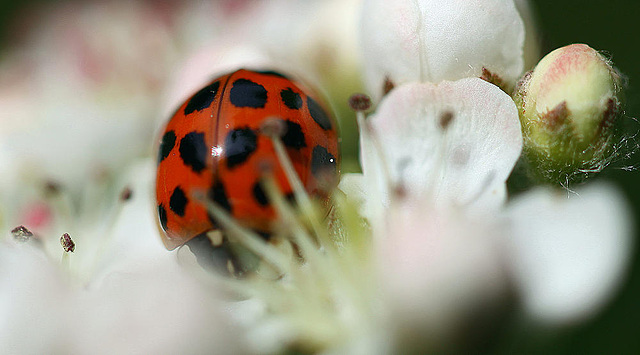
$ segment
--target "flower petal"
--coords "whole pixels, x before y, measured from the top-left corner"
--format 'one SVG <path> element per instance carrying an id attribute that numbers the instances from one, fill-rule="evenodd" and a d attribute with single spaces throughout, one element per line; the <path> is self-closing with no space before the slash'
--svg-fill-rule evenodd
<path id="1" fill-rule="evenodd" d="M 541 58 L 542 53 L 541 48 L 542 41 L 540 37 L 536 15 L 534 8 L 529 0 L 515 0 L 514 3 L 523 21 L 525 28 L 525 35 L 523 52 L 524 66 L 525 71 L 535 67 L 536 64 Z"/>
<path id="2" fill-rule="evenodd" d="M 248 354 L 241 330 L 233 324 L 224 310 L 224 306 L 216 292 L 188 273 L 177 264 L 174 255 L 167 252 L 164 257 L 146 260 L 146 266 L 109 275 L 100 286 L 77 294 L 78 301 L 74 306 L 76 315 L 71 317 L 72 323 L 68 333 L 75 337 L 66 344 L 74 353 L 114 354 L 119 353 L 160 354 L 193 353 L 205 353 L 211 349 L 220 354 Z"/>
<path id="3" fill-rule="evenodd" d="M 514 83 L 523 71 L 524 26 L 512 0 L 475 1 L 461 0 L 438 1 L 434 0 L 401 0 L 397 1 L 369 0 L 364 2 L 362 17 L 362 43 L 366 82 L 371 94 L 376 98 L 381 94 L 386 78 L 396 84 L 414 81 L 439 82 L 443 80 L 455 80 L 467 77 L 479 77 L 484 67 L 508 83 Z"/>
<path id="4" fill-rule="evenodd" d="M 9 240 L 3 240 L 0 244 L 0 320 L 0 348 L 5 352 L 18 354 L 39 353 L 55 353 L 55 349 L 62 349 L 64 329 L 68 328 L 70 321 L 65 315 L 73 311 L 73 303 L 68 299 L 71 295 L 66 282 L 50 259 L 34 243 L 16 244 Z"/>
<path id="5" fill-rule="evenodd" d="M 419 334 L 420 342 L 445 342 L 462 324 L 491 320 L 478 318 L 477 309 L 492 310 L 506 294 L 508 278 L 502 266 L 501 249 L 494 219 L 475 220 L 467 219 L 462 211 L 444 211 L 432 205 L 430 200 L 409 198 L 401 201 L 387 215 L 388 230 L 374 230 L 382 235 L 377 237 L 382 287 L 382 294 L 387 297 L 392 326 L 400 327 L 399 331 L 414 335 Z"/>
<path id="6" fill-rule="evenodd" d="M 10 50 L 0 66 L 0 101 L 4 106 L 0 116 L 0 148 L 15 157 L 11 171 L 56 181 L 76 190 L 95 176 L 112 173 L 147 151 L 153 132 L 151 128 L 157 110 L 160 91 L 171 67 L 175 53 L 168 24 L 161 6 L 147 2 L 83 2 L 72 6 L 51 3 L 35 11 L 24 12 L 30 16 L 21 19 L 26 31 Z"/>
<path id="7" fill-rule="evenodd" d="M 444 82 L 438 85 L 417 83 L 404 85 L 391 92 L 381 103 L 376 113 L 367 120 L 370 128 L 361 129 L 361 159 L 366 188 L 373 189 L 366 194 L 375 198 L 382 190 L 383 202 L 388 201 L 389 186 L 400 186 L 407 194 L 433 199 L 437 203 L 445 206 L 466 207 L 483 210 L 487 207 L 496 207 L 502 204 L 506 192 L 505 182 L 521 152 L 522 139 L 517 111 L 511 98 L 495 86 L 477 78 L 470 78 L 452 82 Z M 369 198 L 367 204 L 381 205 L 380 201 Z M 384 181 L 387 175 L 391 182 Z"/>
<path id="8" fill-rule="evenodd" d="M 520 289 L 526 309 L 537 321 L 563 323 L 580 320 L 593 314 L 611 297 L 615 287 L 620 283 L 629 261 L 632 248 L 630 217 L 618 191 L 608 186 L 589 186 L 577 196 L 566 197 L 548 190 L 540 190 L 530 193 L 514 202 L 508 209 L 512 224 L 512 237 L 510 241 L 513 253 L 511 259 L 515 280 Z"/>

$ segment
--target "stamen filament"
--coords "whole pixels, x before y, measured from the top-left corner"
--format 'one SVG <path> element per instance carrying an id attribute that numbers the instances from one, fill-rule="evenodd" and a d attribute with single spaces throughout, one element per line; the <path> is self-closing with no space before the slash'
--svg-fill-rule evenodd
<path id="1" fill-rule="evenodd" d="M 388 191 L 394 191 L 394 186 L 392 180 L 388 163 L 385 155 L 381 145 L 378 138 L 372 128 L 369 124 L 365 119 L 365 115 L 363 111 L 356 111 L 356 118 L 360 133 L 360 139 L 364 141 L 368 140 L 372 144 L 374 149 L 378 153 L 375 155 L 379 158 L 382 169 L 383 179 L 387 186 Z"/>
<path id="2" fill-rule="evenodd" d="M 301 210 L 310 223 L 315 235 L 322 239 L 326 240 L 328 237 L 326 230 L 321 227 L 319 219 L 310 197 L 307 193 L 287 153 L 280 136 L 270 135 L 276 154 L 283 169 L 292 188 L 295 198 L 299 205 Z"/>
<path id="3" fill-rule="evenodd" d="M 276 271 L 283 272 L 289 270 L 289 261 L 287 257 L 274 247 L 265 242 L 261 237 L 252 231 L 238 224 L 224 209 L 214 202 L 206 198 L 203 202 L 206 206 L 208 211 L 226 232 L 230 234 L 229 236 L 235 238 L 238 242 L 251 251 L 264 261 L 274 267 Z M 199 201 L 199 195 L 195 198 Z"/>
<path id="4" fill-rule="evenodd" d="M 295 214 L 291 207 L 284 199 L 272 177 L 267 176 L 263 181 L 267 195 L 276 210 L 280 216 L 282 221 L 289 224 L 289 226 L 292 232 L 293 240 L 298 246 L 303 256 L 308 263 L 317 263 L 317 259 L 319 256 L 318 247 L 312 242 L 312 238 L 308 233 Z"/>
<path id="5" fill-rule="evenodd" d="M 109 246 L 109 245 L 113 240 L 118 221 L 124 209 L 125 203 L 119 195 L 115 208 L 107 217 L 106 222 L 106 228 L 97 236 L 100 241 L 97 248 L 94 250 L 90 265 L 85 273 L 88 277 L 93 274 L 93 273 L 104 258 L 104 252 Z M 89 204 L 89 200 L 84 202 Z M 92 255 L 88 253 L 84 255 Z"/>

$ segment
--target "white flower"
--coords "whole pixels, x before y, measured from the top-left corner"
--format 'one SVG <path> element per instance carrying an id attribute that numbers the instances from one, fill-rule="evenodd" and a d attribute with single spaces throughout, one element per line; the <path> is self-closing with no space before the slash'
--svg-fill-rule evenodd
<path id="1" fill-rule="evenodd" d="M 100 195 L 96 200 L 89 201 L 83 212 L 68 216 L 62 225 L 75 230 L 71 235 L 75 242 L 75 251 L 60 258 L 63 252 L 57 235 L 40 235 L 22 243 L 9 238 L 0 241 L 0 348 L 11 353 L 74 353 L 81 354 L 152 353 L 165 354 L 206 352 L 214 349 L 220 354 L 246 353 L 234 326 L 229 322 L 217 293 L 184 270 L 176 261 L 175 254 L 167 253 L 158 237 L 155 217 L 152 211 L 152 195 L 148 187 L 152 184 L 154 164 L 147 159 L 123 177 L 133 183 L 131 200 L 104 205 L 107 196 L 117 201 L 117 194 Z M 112 207 L 121 209 L 119 217 L 109 221 Z M 2 225 L 6 236 L 9 229 Z"/>
<path id="2" fill-rule="evenodd" d="M 533 68 L 540 59 L 542 54 L 541 49 L 541 41 L 537 21 L 537 14 L 529 0 L 513 0 L 524 23 L 525 29 L 524 50 L 523 48 L 524 69 L 525 71 Z"/>
<path id="3" fill-rule="evenodd" d="M 179 106 L 189 97 L 215 78 L 241 68 L 254 69 L 278 69 L 272 58 L 255 46 L 250 45 L 241 41 L 233 41 L 238 38 L 233 37 L 213 41 L 182 60 L 176 67 L 172 76 L 168 81 L 162 102 L 163 106 L 161 114 L 156 121 L 158 127 L 163 126 Z"/>
<path id="4" fill-rule="evenodd" d="M 10 165 L 12 173 L 43 177 L 77 187 L 87 180 L 103 174 L 109 174 L 148 151 L 152 132 L 151 128 L 158 110 L 157 101 L 174 55 L 169 29 L 163 18 L 162 8 L 149 3 L 106 1 L 61 6 L 50 5 L 33 12 L 24 20 L 29 29 L 3 59 L 0 69 L 0 104 L 4 108 L 0 114 L 0 155 L 5 155 L 2 168 L 4 175 Z"/>
<path id="5" fill-rule="evenodd" d="M 448 346 L 456 342 L 462 347 L 473 346 L 473 341 L 468 339 L 466 334 L 455 336 L 466 328 L 481 333 L 494 324 L 492 318 L 502 309 L 508 290 L 507 274 L 503 267 L 501 238 L 504 237 L 498 220 L 472 219 L 461 210 L 442 208 L 427 197 L 409 196 L 394 201 L 394 205 L 385 210 L 384 228 L 373 228 L 379 276 L 379 290 L 384 298 L 388 319 L 396 348 L 401 349 L 406 345 L 421 348 Z"/>
<path id="6" fill-rule="evenodd" d="M 310 80 L 328 85 L 333 84 L 336 90 L 340 89 L 337 85 L 349 85 L 359 71 L 360 61 L 357 43 L 358 24 L 357 17 L 362 0 L 312 0 L 308 1 L 276 0 L 263 8 L 264 12 L 257 25 L 257 32 L 254 38 L 255 44 L 266 51 L 279 62 L 287 63 L 290 69 L 307 76 Z"/>
<path id="7" fill-rule="evenodd" d="M 505 205 L 506 181 L 521 151 L 522 141 L 515 105 L 508 96 L 494 86 L 479 79 L 463 79 L 439 84 L 407 84 L 391 91 L 361 129 L 363 175 L 350 175 L 342 183 L 343 190 L 359 193 L 380 248 L 387 282 L 400 311 L 445 309 L 462 294 L 467 301 L 466 307 L 485 296 L 503 293 L 507 275 L 514 282 L 529 314 L 538 321 L 560 324 L 585 318 L 597 311 L 612 294 L 628 263 L 630 244 L 629 220 L 619 194 L 615 190 L 593 187 L 584 190 L 583 196 L 559 197 L 558 192 L 535 191 Z M 402 288 L 425 291 L 422 295 L 411 292 L 395 291 Z M 432 306 L 433 298 L 445 301 L 438 307 Z"/>
<path id="8" fill-rule="evenodd" d="M 506 210 L 510 223 L 508 244 L 511 251 L 508 257 L 515 280 L 522 292 L 524 305 L 528 313 L 540 321 L 549 324 L 563 324 L 585 320 L 594 315 L 613 296 L 623 280 L 635 246 L 632 237 L 631 216 L 620 192 L 611 186 L 594 184 L 580 189 L 578 195 L 567 196 L 565 192 L 539 189 L 516 199 Z"/>
<path id="9" fill-rule="evenodd" d="M 234 47 L 252 48 L 263 56 L 267 56 L 276 65 L 276 69 L 285 70 L 292 74 L 303 76 L 308 82 L 331 85 L 331 89 L 339 91 L 341 95 L 347 95 L 352 92 L 345 92 L 345 84 L 351 91 L 355 86 L 354 81 L 357 81 L 360 62 L 357 43 L 357 17 L 361 0 L 320 0 L 298 1 L 294 0 L 252 1 L 241 0 L 227 1 L 185 2 L 181 8 L 177 17 L 178 41 L 182 51 L 188 57 L 203 50 L 215 47 L 223 52 L 227 52 Z M 219 68 L 217 57 L 222 55 L 210 52 L 210 65 Z M 246 61 L 242 58 L 236 65 L 244 65 Z"/>
<path id="10" fill-rule="evenodd" d="M 390 98 L 383 100 L 375 114 L 366 121 L 372 132 L 364 127 L 361 131 L 361 161 L 369 194 L 383 194 L 378 198 L 373 198 L 366 205 L 370 211 L 388 204 L 390 189 L 399 185 L 418 196 L 433 199 L 436 204 L 444 204 L 448 207 L 467 207 L 473 209 L 501 206 L 506 194 L 505 182 L 521 152 L 522 140 L 517 112 L 513 101 L 498 88 L 479 79 L 471 78 L 453 82 L 444 82 L 438 85 L 428 84 L 409 84 L 399 87 L 390 93 Z M 378 211 L 367 216 L 371 220 L 379 220 L 382 212 Z"/>
<path id="11" fill-rule="evenodd" d="M 363 2 L 361 39 L 365 68 L 365 82 L 370 93 L 377 100 L 383 93 L 387 82 L 394 85 L 416 81 L 439 82 L 443 80 L 455 80 L 467 77 L 481 77 L 484 68 L 508 86 L 514 84 L 523 70 L 524 25 L 512 0 L 471 1 L 405 0 L 397 1 L 369 0 Z"/>
<path id="12" fill-rule="evenodd" d="M 55 11 L 30 38 L 36 41 L 1 63 L 0 115 L 1 228 L 7 231 L 21 223 L 32 225 L 38 236 L 23 244 L 9 237 L 0 241 L 0 348 L 13 353 L 256 353 L 301 352 L 328 354 L 387 354 L 473 348 L 463 329 L 491 333 L 498 315 L 509 310 L 513 287 L 522 310 L 535 320 L 551 324 L 565 324 L 592 316 L 612 295 L 630 258 L 629 219 L 617 191 L 597 185 L 570 196 L 540 189 L 507 201 L 506 181 L 521 153 L 522 139 L 515 105 L 499 88 L 477 78 L 488 75 L 508 87 L 522 72 L 523 24 L 512 1 L 395 1 L 363 0 L 362 21 L 366 81 L 374 95 L 381 96 L 386 80 L 396 86 L 361 127 L 363 174 L 345 176 L 328 228 L 303 197 L 296 196 L 300 211 L 279 204 L 282 227 L 269 242 L 249 231 L 233 232 L 236 227 L 227 215 L 218 215 L 229 238 L 258 254 L 262 261 L 255 274 L 239 280 L 218 278 L 194 280 L 176 261 L 176 253 L 167 252 L 158 238 L 151 189 L 155 165 L 147 159 L 131 168 L 129 163 L 145 153 L 156 123 L 165 118 L 175 104 L 217 72 L 238 65 L 258 66 L 280 60 L 290 70 L 334 86 L 335 98 L 353 89 L 360 62 L 355 45 L 357 0 L 255 2 L 228 0 L 161 7 L 151 3 L 90 3 Z M 74 253 L 63 254 L 58 238 L 67 231 L 76 244 Z M 118 193 L 131 184 L 133 199 L 119 202 Z M 364 224 L 352 200 L 361 201 Z"/>

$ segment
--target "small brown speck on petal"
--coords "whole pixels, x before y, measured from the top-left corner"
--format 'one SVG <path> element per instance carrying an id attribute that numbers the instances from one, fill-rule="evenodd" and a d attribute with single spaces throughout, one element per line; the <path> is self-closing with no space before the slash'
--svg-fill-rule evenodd
<path id="1" fill-rule="evenodd" d="M 133 194 L 133 192 L 131 188 L 127 187 L 121 192 L 120 196 L 120 200 L 124 202 L 130 200 Z"/>
<path id="2" fill-rule="evenodd" d="M 441 114 L 441 115 L 439 119 L 439 125 L 442 130 L 446 130 L 454 119 L 454 113 L 450 111 L 446 111 Z"/>

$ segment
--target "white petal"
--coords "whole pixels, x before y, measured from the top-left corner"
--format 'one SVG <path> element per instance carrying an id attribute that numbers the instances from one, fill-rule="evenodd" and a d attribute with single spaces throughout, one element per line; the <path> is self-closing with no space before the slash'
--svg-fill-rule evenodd
<path id="1" fill-rule="evenodd" d="M 524 65 L 524 70 L 526 71 L 533 68 L 541 58 L 541 45 L 542 41 L 540 37 L 540 31 L 538 31 L 538 27 L 535 10 L 529 0 L 514 0 L 515 4 L 522 19 L 525 27 L 525 36 L 523 53 Z"/>
<path id="2" fill-rule="evenodd" d="M 147 259 L 144 267 L 111 274 L 99 287 L 78 294 L 78 302 L 74 307 L 75 316 L 71 317 L 74 321 L 69 333 L 73 338 L 68 345 L 72 353 L 114 354 L 123 353 L 152 354 L 205 353 L 211 349 L 220 354 L 229 354 L 248 353 L 242 342 L 242 333 L 231 323 L 214 291 L 188 273 L 177 264 L 173 254 L 168 252 L 163 258 Z"/>
<path id="3" fill-rule="evenodd" d="M 513 233 L 510 241 L 513 251 L 511 258 L 515 280 L 521 291 L 527 311 L 537 320 L 545 322 L 563 323 L 580 320 L 593 314 L 610 298 L 624 275 L 632 249 L 630 218 L 627 207 L 623 202 L 619 192 L 608 186 L 591 186 L 581 191 L 579 196 L 569 196 L 550 191 L 540 190 L 527 194 L 508 208 L 512 223 Z"/>
<path id="4" fill-rule="evenodd" d="M 3 240 L 0 244 L 0 347 L 3 353 L 25 354 L 48 353 L 56 353 L 55 349 L 61 349 L 63 345 L 64 332 L 68 327 L 69 319 L 65 315 L 73 311 L 72 295 L 57 266 L 32 242 L 18 245 L 8 240 Z"/>
<path id="5" fill-rule="evenodd" d="M 504 272 L 494 221 L 490 219 L 474 221 L 468 219 L 461 213 L 449 213 L 430 205 L 430 201 L 411 199 L 403 201 L 388 212 L 388 232 L 377 239 L 383 287 L 383 295 L 387 296 L 393 323 L 402 328 L 412 328 L 416 335 L 418 327 L 421 335 L 429 341 L 441 341 L 455 329 L 479 308 L 486 308 L 489 304 L 499 300 L 506 288 L 507 276 Z"/>
<path id="6" fill-rule="evenodd" d="M 376 197 L 381 190 L 384 197 L 388 195 L 388 185 L 385 181 L 387 174 L 395 186 L 401 185 L 409 195 L 434 199 L 440 205 L 471 208 L 481 210 L 502 205 L 505 194 L 505 182 L 521 152 L 522 140 L 518 115 L 514 104 L 510 97 L 495 86 L 475 77 L 454 82 L 444 82 L 438 85 L 417 83 L 404 85 L 392 91 L 381 103 L 376 113 L 367 120 L 373 130 L 361 129 L 361 160 L 367 188 L 374 189 L 366 195 Z M 380 200 L 369 203 L 380 204 Z M 384 162 L 379 158 L 382 153 Z M 450 113 L 449 122 L 445 122 Z"/>
<path id="7" fill-rule="evenodd" d="M 153 198 L 149 188 L 152 184 L 155 163 L 148 159 L 133 167 L 122 179 L 131 183 L 133 195 L 122 208 L 120 217 L 106 235 L 100 223 L 90 224 L 76 234 L 76 252 L 70 255 L 65 268 L 59 265 L 61 250 L 58 240 L 44 242 L 51 252 L 48 256 L 36 241 L 20 244 L 8 239 L 0 242 L 0 349 L 10 349 L 10 353 L 46 353 L 103 354 L 126 353 L 155 354 L 202 353 L 214 348 L 221 354 L 248 354 L 240 334 L 225 313 L 216 292 L 179 265 L 175 253 L 168 252 L 162 245 L 156 224 L 156 217 L 151 209 Z M 103 219 L 109 219 L 109 209 L 98 210 Z"/>
<path id="8" fill-rule="evenodd" d="M 146 151 L 152 138 L 152 125 L 157 113 L 160 89 L 169 72 L 174 53 L 168 24 L 159 6 L 138 2 L 114 2 L 107 5 L 101 2 L 90 2 L 69 6 L 49 6 L 29 14 L 25 20 L 25 41 L 17 44 L 19 49 L 7 54 L 12 61 L 4 63 L 0 69 L 0 86 L 12 89 L 0 91 L 0 102 L 10 106 L 0 112 L 0 148 L 16 157 L 17 166 L 11 166 L 13 170 L 33 176 L 42 174 L 48 179 L 55 180 L 75 189 L 97 175 L 118 169 Z"/>
<path id="9" fill-rule="evenodd" d="M 258 69 L 271 68 L 278 69 L 264 52 L 253 46 L 244 44 L 240 37 L 231 37 L 212 42 L 209 46 L 200 49 L 185 59 L 177 68 L 176 73 L 166 86 L 164 97 L 164 107 L 158 123 L 164 125 L 178 107 L 188 98 L 215 78 L 241 68 L 254 68 Z"/>
<path id="10" fill-rule="evenodd" d="M 288 71 L 304 75 L 305 79 L 314 82 L 331 83 L 340 80 L 344 86 L 345 78 L 352 79 L 353 73 L 359 70 L 360 61 L 357 43 L 359 7 L 361 0 L 308 0 L 304 1 L 286 0 L 272 0 L 265 3 L 262 15 L 256 19 L 257 25 L 253 40 L 263 49 L 279 62 L 286 63 Z"/>
<path id="11" fill-rule="evenodd" d="M 348 174 L 343 174 L 340 181 L 339 188 L 350 200 L 355 202 L 360 208 L 360 212 L 361 216 L 366 218 L 370 221 L 376 223 L 380 221 L 377 217 L 382 215 L 384 207 L 385 207 L 382 202 L 387 195 L 382 195 L 382 189 L 378 188 L 372 188 L 366 185 L 368 180 L 361 173 L 350 173 Z"/>
<path id="12" fill-rule="evenodd" d="M 414 81 L 438 82 L 444 80 L 455 80 L 467 77 L 480 77 L 483 66 L 509 83 L 515 82 L 523 70 L 523 60 L 524 26 L 512 0 L 471 1 L 467 0 L 401 0 L 395 1 L 377 0 L 364 1 L 362 20 L 363 29 L 361 38 L 365 68 L 365 77 L 370 93 L 375 97 L 379 97 L 386 77 L 396 84 Z"/>

